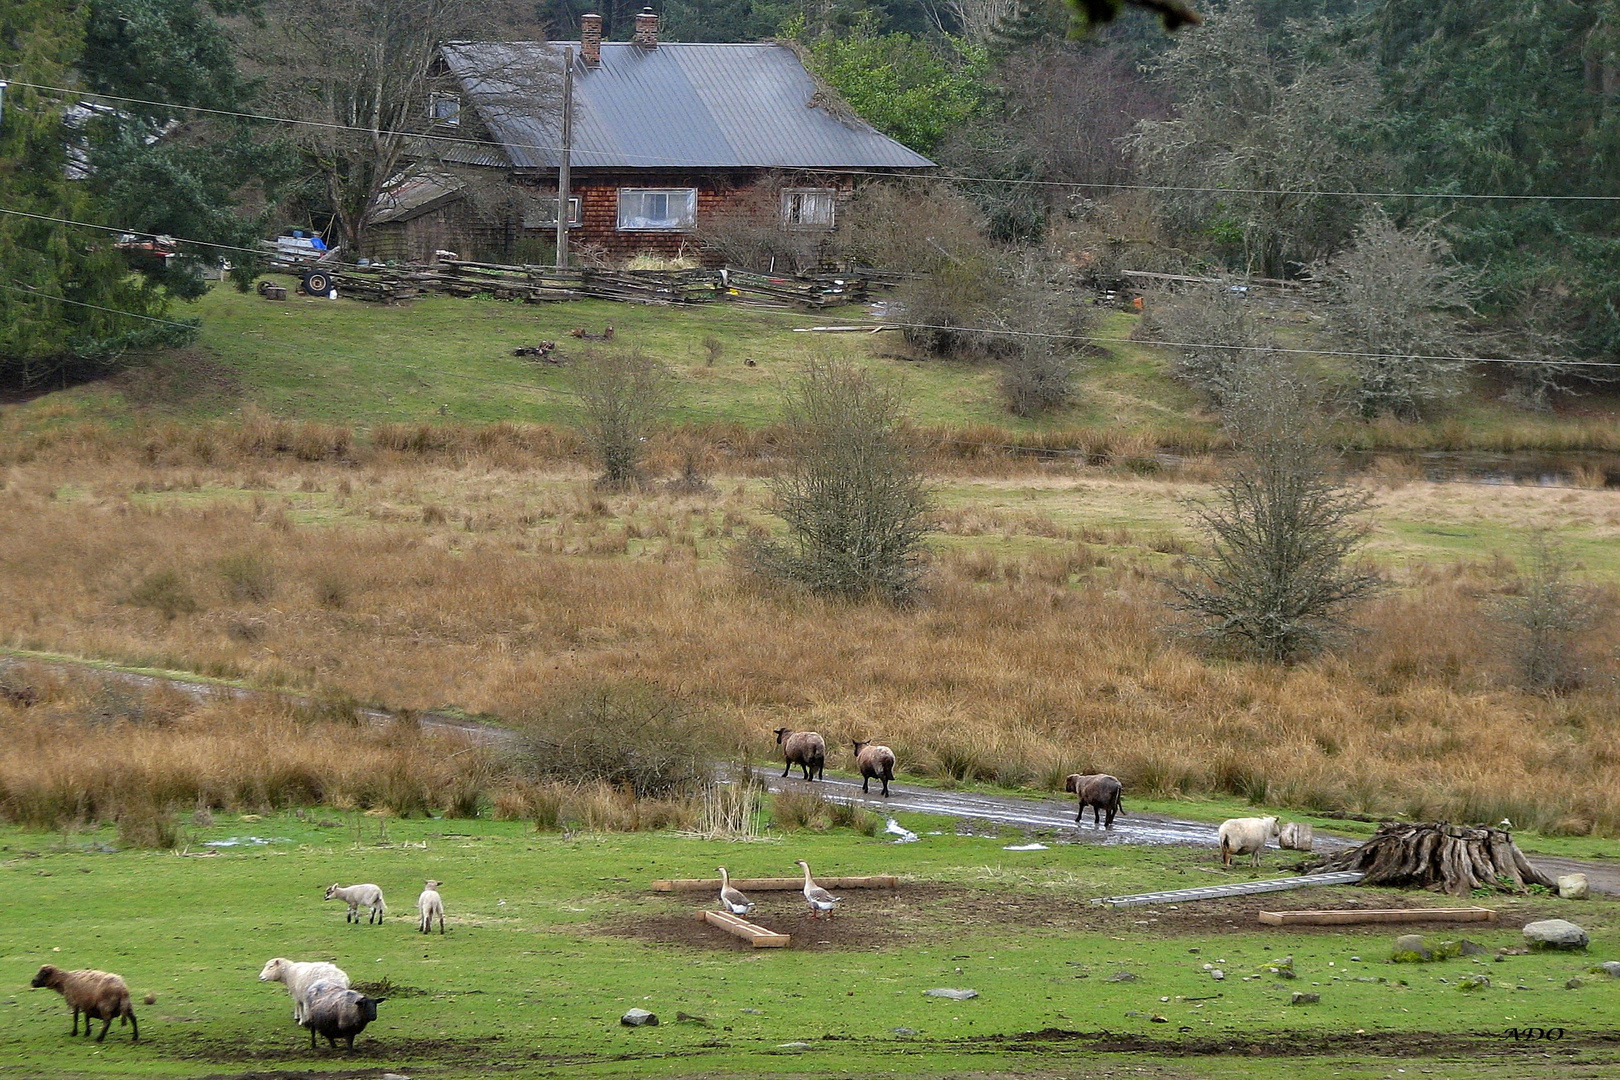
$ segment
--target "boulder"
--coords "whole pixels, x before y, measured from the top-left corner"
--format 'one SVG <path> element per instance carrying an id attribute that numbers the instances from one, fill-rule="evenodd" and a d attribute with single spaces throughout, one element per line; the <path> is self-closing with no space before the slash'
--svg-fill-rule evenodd
<path id="1" fill-rule="evenodd" d="M 1587 876 L 1583 873 L 1574 873 L 1557 877 L 1557 885 L 1558 893 L 1561 898 L 1575 900 L 1587 899 L 1589 895 L 1589 886 Z"/>
<path id="2" fill-rule="evenodd" d="M 658 1017 L 653 1013 L 647 1010 L 639 1008 L 631 1008 L 621 1018 L 621 1024 L 625 1026 L 637 1027 L 644 1026 L 658 1026 L 659 1022 Z"/>
<path id="3" fill-rule="evenodd" d="M 1620 961 L 1606 961 L 1594 967 L 1591 973 L 1596 974 L 1602 973 L 1614 978 L 1620 978 Z"/>
<path id="4" fill-rule="evenodd" d="M 1279 833 L 1278 842 L 1280 848 L 1304 851 L 1311 851 L 1314 843 L 1313 828 L 1309 823 L 1291 822 L 1282 826 Z"/>
<path id="5" fill-rule="evenodd" d="M 978 991 L 971 989 L 945 988 L 936 988 L 925 991 L 926 996 L 960 1001 L 972 999 L 979 996 Z"/>
<path id="6" fill-rule="evenodd" d="M 1461 977 L 1456 984 L 1458 990 L 1466 992 L 1489 988 L 1492 984 L 1489 976 L 1483 974 Z"/>
<path id="7" fill-rule="evenodd" d="M 1531 948 L 1537 950 L 1584 950 L 1589 945 L 1589 935 L 1574 923 L 1561 919 L 1549 919 L 1529 923 L 1523 929 L 1524 937 Z"/>
<path id="8" fill-rule="evenodd" d="M 1295 1005 L 1316 1004 L 1320 1002 L 1320 994 L 1313 992 L 1294 992 L 1291 996 L 1290 1004 Z"/>
<path id="9" fill-rule="evenodd" d="M 1421 934 L 1407 934 L 1397 937 L 1392 951 L 1391 962 L 1424 962 L 1433 959 L 1433 953 Z"/>
<path id="10" fill-rule="evenodd" d="M 1566 989 L 1581 989 L 1585 984 L 1584 980 L 1578 977 L 1572 977 L 1564 984 Z"/>

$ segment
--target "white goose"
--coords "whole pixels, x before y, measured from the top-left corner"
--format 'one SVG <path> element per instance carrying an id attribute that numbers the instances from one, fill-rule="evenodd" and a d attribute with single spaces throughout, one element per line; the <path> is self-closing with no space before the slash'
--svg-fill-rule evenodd
<path id="1" fill-rule="evenodd" d="M 721 884 L 719 895 L 722 909 L 726 910 L 735 915 L 744 915 L 750 913 L 754 907 L 754 903 L 749 901 L 743 893 L 729 885 L 729 879 L 727 870 L 724 866 L 717 868 L 721 878 Z"/>
<path id="2" fill-rule="evenodd" d="M 811 876 L 811 872 L 807 862 L 798 859 L 795 863 L 804 869 L 805 881 L 803 893 L 811 910 L 810 918 L 817 918 L 824 911 L 830 919 L 835 908 L 842 898 L 833 895 L 825 889 L 815 884 Z"/>

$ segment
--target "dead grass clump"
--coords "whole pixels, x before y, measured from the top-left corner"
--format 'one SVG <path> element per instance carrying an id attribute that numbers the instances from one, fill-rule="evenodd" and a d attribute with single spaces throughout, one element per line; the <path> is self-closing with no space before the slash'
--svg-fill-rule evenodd
<path id="1" fill-rule="evenodd" d="M 117 819 L 119 844 L 128 847 L 170 850 L 177 846 L 181 834 L 177 816 L 172 807 L 145 801 L 135 801 L 120 812 Z"/>
<path id="2" fill-rule="evenodd" d="M 275 591 L 275 568 L 271 562 L 262 552 L 244 551 L 227 556 L 219 561 L 218 568 L 225 597 L 229 601 L 262 603 L 269 600 Z"/>
<path id="3" fill-rule="evenodd" d="M 770 801 L 770 816 L 772 828 L 790 831 L 804 829 L 826 829 L 830 823 L 831 804 L 812 791 L 784 790 L 772 794 Z"/>

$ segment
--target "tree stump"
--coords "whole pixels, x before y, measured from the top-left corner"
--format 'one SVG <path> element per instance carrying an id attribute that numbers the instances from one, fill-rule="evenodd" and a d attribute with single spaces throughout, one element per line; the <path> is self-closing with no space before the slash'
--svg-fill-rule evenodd
<path id="1" fill-rule="evenodd" d="M 1531 884 L 1554 888 L 1557 883 L 1531 865 L 1505 829 L 1461 826 L 1439 823 L 1384 823 L 1368 842 L 1332 857 L 1314 869 L 1315 873 L 1358 871 L 1364 875 L 1359 885 L 1419 887 L 1463 897 L 1478 888 L 1521 893 Z"/>

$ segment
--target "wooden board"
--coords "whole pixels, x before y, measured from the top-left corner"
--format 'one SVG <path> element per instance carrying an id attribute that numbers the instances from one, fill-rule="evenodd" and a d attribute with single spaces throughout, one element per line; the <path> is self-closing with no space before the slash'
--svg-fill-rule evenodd
<path id="1" fill-rule="evenodd" d="M 820 878 L 815 883 L 833 892 L 844 889 L 875 888 L 898 888 L 898 876 L 886 875 Z M 748 879 L 730 879 L 731 886 L 745 893 L 757 891 L 800 891 L 804 885 L 802 877 Z M 712 891 L 718 896 L 719 878 L 697 879 L 654 880 L 651 888 L 656 892 L 677 892 Z"/>
<path id="2" fill-rule="evenodd" d="M 1495 910 L 1482 907 L 1461 908 L 1356 909 L 1277 912 L 1260 911 L 1259 922 L 1270 925 L 1336 925 L 1370 923 L 1471 922 L 1495 922 L 1498 915 Z"/>
<path id="3" fill-rule="evenodd" d="M 790 942 L 790 935 L 774 932 L 747 921 L 740 917 L 727 912 L 710 909 L 702 912 L 703 921 L 711 925 L 716 926 L 748 941 L 754 948 L 775 948 L 786 947 Z"/>

